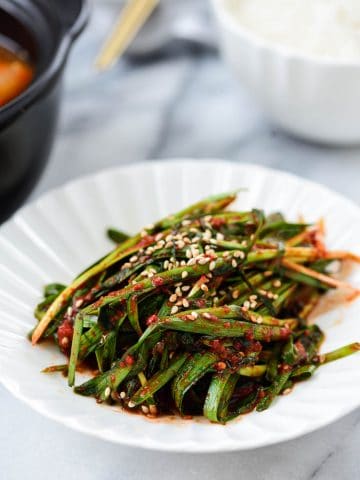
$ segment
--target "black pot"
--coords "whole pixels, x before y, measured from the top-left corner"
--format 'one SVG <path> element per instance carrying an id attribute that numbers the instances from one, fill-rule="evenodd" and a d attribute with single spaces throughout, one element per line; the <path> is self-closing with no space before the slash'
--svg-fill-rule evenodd
<path id="1" fill-rule="evenodd" d="M 73 42 L 85 25 L 88 14 L 87 0 L 0 0 L 0 33 L 21 45 L 30 54 L 36 69 L 34 82 L 23 93 L 0 109 L 0 222 L 4 221 L 24 200 L 34 187 L 46 164 L 53 142 L 57 122 L 61 92 L 61 81 L 68 54 Z"/>

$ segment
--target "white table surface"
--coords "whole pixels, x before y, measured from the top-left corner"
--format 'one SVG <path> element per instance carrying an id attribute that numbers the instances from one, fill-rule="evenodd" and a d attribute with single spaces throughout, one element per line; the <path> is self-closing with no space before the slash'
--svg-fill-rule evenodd
<path id="1" fill-rule="evenodd" d="M 209 157 L 225 158 L 237 162 L 247 161 L 283 169 L 323 183 L 360 203 L 360 149 L 334 149 L 308 144 L 287 136 L 270 125 L 253 101 L 231 76 L 216 55 L 188 50 L 144 63 L 123 61 L 109 73 L 99 76 L 92 70 L 92 62 L 100 41 L 108 30 L 116 10 L 110 3 L 97 1 L 91 23 L 72 54 L 66 77 L 64 103 L 57 141 L 48 168 L 31 198 L 36 198 L 44 192 L 73 178 L 105 167 L 154 158 L 195 157 L 199 159 Z M 358 455 L 360 439 L 360 409 L 326 428 L 305 437 L 283 444 L 254 451 L 226 454 L 199 455 L 163 454 L 126 448 L 97 440 L 67 429 L 37 414 L 14 398 L 0 385 L 0 480 L 27 479 L 148 480 L 163 478 L 195 480 L 230 479 L 282 479 L 303 480 L 360 479 Z M 205 6 L 202 0 L 191 0 L 196 8 Z"/>

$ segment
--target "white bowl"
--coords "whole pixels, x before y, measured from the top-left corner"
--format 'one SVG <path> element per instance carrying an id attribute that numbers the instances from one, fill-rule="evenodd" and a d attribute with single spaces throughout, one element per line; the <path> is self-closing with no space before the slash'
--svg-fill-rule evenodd
<path id="1" fill-rule="evenodd" d="M 271 211 L 282 211 L 293 220 L 301 212 L 309 222 L 322 217 L 326 218 L 328 246 L 335 249 L 350 249 L 359 255 L 360 211 L 358 207 L 340 196 L 318 185 L 284 173 L 253 165 L 193 160 L 172 162 L 153 162 L 108 170 L 78 180 L 47 194 L 31 205 L 25 207 L 0 229 L 0 381 L 16 396 L 41 413 L 71 428 L 117 443 L 160 450 L 187 452 L 212 452 L 247 449 L 284 441 L 312 431 L 339 418 L 360 405 L 360 353 L 324 366 L 308 381 L 298 385 L 290 395 L 277 399 L 269 410 L 261 413 L 255 412 L 221 426 L 199 419 L 183 421 L 179 418 L 151 420 L 139 415 L 131 415 L 114 407 L 97 404 L 94 399 L 75 395 L 61 374 L 44 375 L 39 371 L 46 366 L 64 362 L 63 355 L 47 344 L 33 347 L 25 336 L 35 322 L 32 312 L 41 295 L 42 286 L 51 281 L 69 282 L 79 271 L 109 250 L 111 246 L 104 233 L 109 224 L 131 232 L 212 193 L 249 187 L 239 195 L 235 208 L 246 209 L 256 206 Z M 326 334 L 323 352 L 360 339 L 360 300 L 338 308 L 318 318 L 318 323 Z M 353 269 L 349 281 L 360 288 L 360 269 Z M 79 374 L 77 384 L 86 379 Z"/>
<path id="2" fill-rule="evenodd" d="M 330 144 L 360 144 L 360 62 L 348 62 L 332 59 L 311 57 L 294 52 L 287 48 L 270 43 L 242 27 L 230 11 L 224 0 L 212 0 L 215 14 L 219 26 L 220 44 L 225 58 L 241 82 L 254 96 L 260 105 L 272 120 L 283 129 L 307 140 Z"/>

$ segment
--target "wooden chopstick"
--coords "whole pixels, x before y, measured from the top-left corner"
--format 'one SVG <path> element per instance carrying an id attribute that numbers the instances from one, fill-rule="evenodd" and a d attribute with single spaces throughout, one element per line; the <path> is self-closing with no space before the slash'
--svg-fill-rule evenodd
<path id="1" fill-rule="evenodd" d="M 96 68 L 99 70 L 104 70 L 110 68 L 124 52 L 138 32 L 147 20 L 155 8 L 158 4 L 160 0 L 129 0 L 122 11 L 120 17 L 108 39 L 106 41 L 95 63 Z"/>

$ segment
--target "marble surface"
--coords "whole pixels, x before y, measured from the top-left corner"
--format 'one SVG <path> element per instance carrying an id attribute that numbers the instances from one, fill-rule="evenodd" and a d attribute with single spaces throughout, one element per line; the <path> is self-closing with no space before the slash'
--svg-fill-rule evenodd
<path id="1" fill-rule="evenodd" d="M 231 76 L 215 53 L 187 47 L 144 61 L 124 60 L 109 73 L 99 75 L 93 71 L 92 62 L 99 43 L 108 30 L 117 7 L 116 2 L 96 2 L 90 25 L 71 56 L 66 77 L 64 103 L 57 141 L 48 167 L 32 197 L 36 198 L 44 192 L 78 176 L 103 168 L 152 158 L 191 157 L 201 158 L 212 157 L 225 158 L 237 162 L 253 162 L 286 170 L 323 183 L 360 203 L 360 149 L 334 149 L 308 144 L 287 136 L 270 125 L 253 101 Z M 198 480 L 245 478 L 257 480 L 287 479 L 300 480 L 360 479 L 358 449 L 360 438 L 360 409 L 335 424 L 305 437 L 283 444 L 254 451 L 216 455 L 178 455 L 141 451 L 105 443 L 67 429 L 37 414 L 12 397 L 0 385 L 0 480 L 36 478 L 104 480 L 121 479 L 131 480 L 160 478 Z M 206 0 L 191 0 L 192 8 L 207 10 Z"/>

